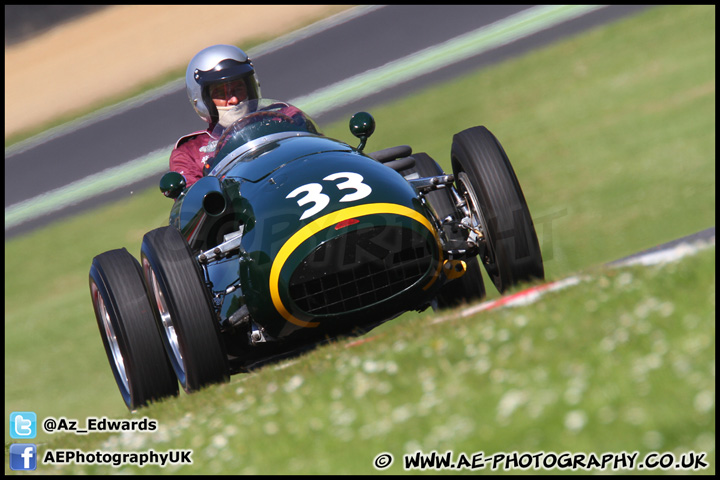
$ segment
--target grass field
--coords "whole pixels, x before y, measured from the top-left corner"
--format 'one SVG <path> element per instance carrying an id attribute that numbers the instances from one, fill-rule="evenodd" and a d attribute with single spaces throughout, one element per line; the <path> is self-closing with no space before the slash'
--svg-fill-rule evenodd
<path id="1" fill-rule="evenodd" d="M 370 334 L 373 340 L 347 349 L 349 340 L 326 346 L 294 361 L 232 378 L 231 383 L 159 404 L 133 415 L 158 419 L 161 429 L 153 434 L 37 436 L 44 447 L 130 451 L 192 449 L 194 465 L 178 469 L 122 467 L 119 471 L 138 473 L 373 473 L 372 458 L 385 450 L 396 456 L 389 473 L 401 473 L 401 455 L 419 450 L 440 452 L 563 451 L 583 452 L 634 451 L 707 452 L 714 473 L 715 370 L 715 288 L 714 249 L 664 267 L 605 270 L 597 266 L 642 249 L 712 226 L 715 220 L 715 6 L 670 6 L 660 7 L 376 109 L 377 133 L 368 141 L 370 150 L 405 143 L 430 154 L 447 168 L 451 136 L 464 128 L 483 123 L 499 137 L 513 162 L 537 226 L 549 280 L 587 271 L 590 279 L 566 291 L 553 293 L 534 306 L 496 311 L 433 325 L 433 312 L 405 315 Z M 87 274 L 93 255 L 122 246 L 137 256 L 143 233 L 166 223 L 170 203 L 154 189 L 5 243 L 5 421 L 12 411 L 36 411 L 38 418 L 129 417 L 108 367 L 90 304 Z M 353 143 L 345 121 L 324 127 L 326 135 Z M 63 473 L 113 473 L 113 467 L 73 466 L 57 469 Z M 38 473 L 56 471 L 40 465 Z"/>
<path id="2" fill-rule="evenodd" d="M 374 473 L 372 462 L 376 455 L 387 451 L 396 457 L 388 473 L 402 473 L 402 454 L 455 451 L 455 455 L 483 451 L 488 455 L 500 452 L 639 452 L 640 460 L 651 452 L 709 452 L 705 459 L 714 468 L 714 248 L 661 267 L 593 270 L 579 285 L 544 296 L 536 305 L 492 311 L 466 318 L 455 318 L 448 312 L 441 324 L 432 313 L 402 317 L 360 343 L 342 341 L 258 372 L 233 378 L 231 383 L 153 406 L 138 414 L 157 420 L 161 428 L 153 433 L 100 434 L 55 438 L 46 448 L 65 448 L 86 451 L 166 451 L 173 448 L 193 450 L 193 465 L 179 468 L 90 466 L 44 467 L 45 473 L 128 473 L 351 474 Z"/>

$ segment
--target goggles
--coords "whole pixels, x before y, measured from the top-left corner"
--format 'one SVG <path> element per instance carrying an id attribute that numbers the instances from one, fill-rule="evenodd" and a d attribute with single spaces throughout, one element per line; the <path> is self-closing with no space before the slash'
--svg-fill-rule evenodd
<path id="1" fill-rule="evenodd" d="M 210 86 L 209 91 L 210 97 L 214 100 L 219 100 L 226 101 L 234 97 L 235 97 L 240 101 L 247 99 L 247 88 L 243 79 L 233 81 Z"/>

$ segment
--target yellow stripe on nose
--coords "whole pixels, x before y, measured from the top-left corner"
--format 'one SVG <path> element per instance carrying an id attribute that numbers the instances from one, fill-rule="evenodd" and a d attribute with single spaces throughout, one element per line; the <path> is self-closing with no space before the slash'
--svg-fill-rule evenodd
<path id="1" fill-rule="evenodd" d="M 272 265 L 269 280 L 269 284 L 272 301 L 276 309 L 287 321 L 301 327 L 310 328 L 319 326 L 319 322 L 312 322 L 301 320 L 290 313 L 285 307 L 280 297 L 279 288 L 280 273 L 285 263 L 292 253 L 305 241 L 321 230 L 347 220 L 374 214 L 396 214 L 410 218 L 421 224 L 430 231 L 437 244 L 438 250 L 442 256 L 442 248 L 435 229 L 431 223 L 420 213 L 410 208 L 401 205 L 388 203 L 374 203 L 376 204 L 359 205 L 336 211 L 323 216 L 304 226 L 285 242 L 276 256 Z M 442 258 L 431 281 L 423 288 L 427 288 L 435 282 L 442 268 Z"/>

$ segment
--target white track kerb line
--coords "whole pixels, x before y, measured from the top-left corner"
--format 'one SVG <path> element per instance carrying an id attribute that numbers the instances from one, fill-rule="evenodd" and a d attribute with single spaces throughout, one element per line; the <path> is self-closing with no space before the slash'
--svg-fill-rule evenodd
<path id="1" fill-rule="evenodd" d="M 605 6 L 562 5 L 533 7 L 489 25 L 358 75 L 289 101 L 312 116 L 316 116 L 428 73 L 499 47 L 599 9 Z M 126 163 L 89 176 L 65 186 L 10 206 L 5 209 L 5 230 L 45 215 L 51 213 L 168 170 L 168 161 L 172 146 L 168 146 Z"/>
<path id="2" fill-rule="evenodd" d="M 70 184 L 10 206 L 5 209 L 5 230 L 46 214 L 55 212 L 77 203 L 134 183 L 139 180 L 159 173 L 168 169 L 168 161 L 171 148 L 157 150 L 147 155 L 116 167 L 110 168 L 76 181 Z"/>

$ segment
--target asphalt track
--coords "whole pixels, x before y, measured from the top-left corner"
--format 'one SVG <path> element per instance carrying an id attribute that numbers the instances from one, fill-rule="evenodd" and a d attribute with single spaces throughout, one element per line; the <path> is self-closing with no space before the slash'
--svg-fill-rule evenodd
<path id="1" fill-rule="evenodd" d="M 336 103 L 314 105 L 310 112 L 320 124 L 344 118 L 359 110 L 366 110 L 433 85 L 527 52 L 591 28 L 637 12 L 650 6 L 618 5 L 586 10 L 515 35 L 520 27 L 485 48 L 473 49 L 477 44 L 488 40 L 490 30 L 507 19 L 516 18 L 542 7 L 529 5 L 473 5 L 457 6 L 425 5 L 413 6 L 391 5 L 357 10 L 354 16 L 340 18 L 249 52 L 261 77 L 263 96 L 317 103 L 319 98 L 336 95 Z M 182 83 L 177 82 L 160 89 L 153 98 L 143 97 L 39 136 L 5 151 L 5 179 L 6 239 L 103 204 L 129 197 L 133 192 L 157 185 L 164 168 L 155 166 L 144 176 L 149 163 L 161 161 L 166 170 L 168 149 L 180 135 L 204 127 L 188 104 Z M 393 72 L 395 81 L 382 81 L 388 65 L 397 67 Z M 451 60 L 431 57 L 440 48 L 446 48 Z M 120 179 L 122 173 L 128 177 L 116 187 L 106 180 L 110 177 Z M 373 72 L 380 81 L 367 83 L 367 72 Z M 345 92 L 361 90 L 361 95 L 341 95 Z M 401 76 L 402 68 L 412 72 L 407 78 Z M 83 197 L 77 194 L 84 189 L 91 193 Z M 434 65 L 424 71 L 422 65 Z"/>

